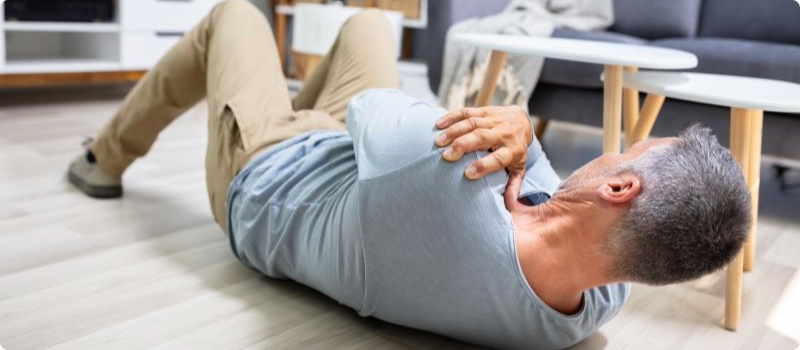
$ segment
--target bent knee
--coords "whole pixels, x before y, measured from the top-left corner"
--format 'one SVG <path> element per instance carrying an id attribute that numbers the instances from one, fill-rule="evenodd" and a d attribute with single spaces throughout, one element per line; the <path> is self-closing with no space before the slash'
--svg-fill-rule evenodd
<path id="1" fill-rule="evenodd" d="M 234 17 L 238 20 L 240 20 L 251 17 L 251 15 L 256 14 L 263 19 L 262 13 L 251 3 L 245 0 L 225 0 L 215 5 L 211 11 L 211 17 L 217 19 L 229 17 Z"/>
<path id="2" fill-rule="evenodd" d="M 392 27 L 388 19 L 381 10 L 373 9 L 368 9 L 360 12 L 352 17 L 345 23 L 340 32 L 340 37 L 344 46 L 353 46 L 363 49 L 369 48 L 371 50 L 377 49 L 380 45 L 388 45 L 393 47 L 395 36 L 393 32 Z M 386 49 L 393 50 L 391 49 L 387 46 Z"/>
<path id="3" fill-rule="evenodd" d="M 385 19 L 387 17 L 383 14 L 383 10 L 373 8 L 369 8 L 361 11 L 354 15 L 352 18 L 356 19 L 367 20 Z"/>
<path id="4" fill-rule="evenodd" d="M 346 22 L 342 29 L 343 31 L 348 29 L 355 30 L 384 31 L 391 32 L 391 26 L 388 19 L 381 10 L 375 9 L 365 9 L 354 15 Z"/>

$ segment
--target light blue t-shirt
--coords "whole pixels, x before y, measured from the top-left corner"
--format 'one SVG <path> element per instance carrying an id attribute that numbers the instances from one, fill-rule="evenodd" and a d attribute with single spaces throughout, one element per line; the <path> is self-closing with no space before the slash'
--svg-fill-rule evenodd
<path id="1" fill-rule="evenodd" d="M 618 313 L 630 290 L 626 284 L 604 286 L 584 291 L 582 311 L 574 315 L 562 315 L 542 302 L 526 281 L 517 259 L 511 215 L 504 206 L 503 194 L 508 178 L 506 172 L 497 172 L 477 181 L 468 180 L 462 175 L 467 165 L 487 153 L 481 152 L 466 155 L 460 162 L 450 163 L 442 159 L 443 150 L 433 144 L 438 133 L 433 122 L 445 112 L 395 90 L 370 90 L 351 100 L 346 120 L 349 133 L 322 131 L 308 133 L 280 144 L 249 164 L 232 183 L 229 193 L 229 229 L 232 248 L 241 262 L 274 278 L 289 278 L 309 286 L 356 310 L 361 316 L 371 316 L 400 325 L 426 330 L 464 341 L 501 349 L 561 349 L 583 340 Z M 521 194 L 537 204 L 553 195 L 560 181 L 537 141 L 529 148 L 526 177 Z"/>

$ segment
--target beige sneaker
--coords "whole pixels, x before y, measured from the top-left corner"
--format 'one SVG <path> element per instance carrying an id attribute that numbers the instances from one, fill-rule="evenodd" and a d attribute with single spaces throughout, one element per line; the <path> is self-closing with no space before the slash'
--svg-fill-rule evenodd
<path id="1" fill-rule="evenodd" d="M 122 196 L 123 191 L 120 177 L 116 177 L 109 174 L 100 167 L 94 159 L 89 150 L 88 150 L 71 162 L 68 171 L 67 175 L 69 182 L 77 187 L 88 196 L 96 198 L 116 198 Z"/>

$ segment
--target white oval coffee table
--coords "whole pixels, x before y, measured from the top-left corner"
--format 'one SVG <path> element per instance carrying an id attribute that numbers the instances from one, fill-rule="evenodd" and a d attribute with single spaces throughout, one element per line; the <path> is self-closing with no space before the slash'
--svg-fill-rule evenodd
<path id="1" fill-rule="evenodd" d="M 688 69 L 696 67 L 698 62 L 697 57 L 693 54 L 677 50 L 637 45 L 570 39 L 532 37 L 488 34 L 475 34 L 463 33 L 455 35 L 456 42 L 491 50 L 490 58 L 484 81 L 476 100 L 476 106 L 481 107 L 489 104 L 493 96 L 500 73 L 505 63 L 507 53 L 512 53 L 604 65 L 604 108 L 603 115 L 604 137 L 603 153 L 620 152 L 623 103 L 623 88 L 622 83 L 623 71 L 634 72 L 640 68 L 651 69 Z M 639 111 L 638 90 L 626 89 L 624 96 L 625 103 L 626 135 L 631 134 Z"/>
<path id="2" fill-rule="evenodd" d="M 726 282 L 726 306 L 725 327 L 734 331 L 738 326 L 740 317 L 742 281 L 742 271 L 752 271 L 755 259 L 755 238 L 758 214 L 758 205 L 760 178 L 760 167 L 763 121 L 763 111 L 790 113 L 800 113 L 800 85 L 786 82 L 754 78 L 694 73 L 652 72 L 633 72 L 624 74 L 624 87 L 648 93 L 638 121 L 635 126 L 631 138 L 626 141 L 629 145 L 648 137 L 666 97 L 677 99 L 726 107 L 731 109 L 731 124 L 730 149 L 741 168 L 751 193 L 753 224 L 745 248 L 728 267 Z"/>

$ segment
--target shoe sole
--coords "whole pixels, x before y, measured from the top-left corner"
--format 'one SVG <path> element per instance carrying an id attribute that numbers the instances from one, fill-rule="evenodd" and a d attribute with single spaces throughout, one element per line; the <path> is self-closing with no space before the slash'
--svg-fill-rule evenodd
<path id="1" fill-rule="evenodd" d="M 85 194 L 91 197 L 101 199 L 120 198 L 123 192 L 122 186 L 97 186 L 89 184 L 70 171 L 68 174 L 68 180 Z"/>

